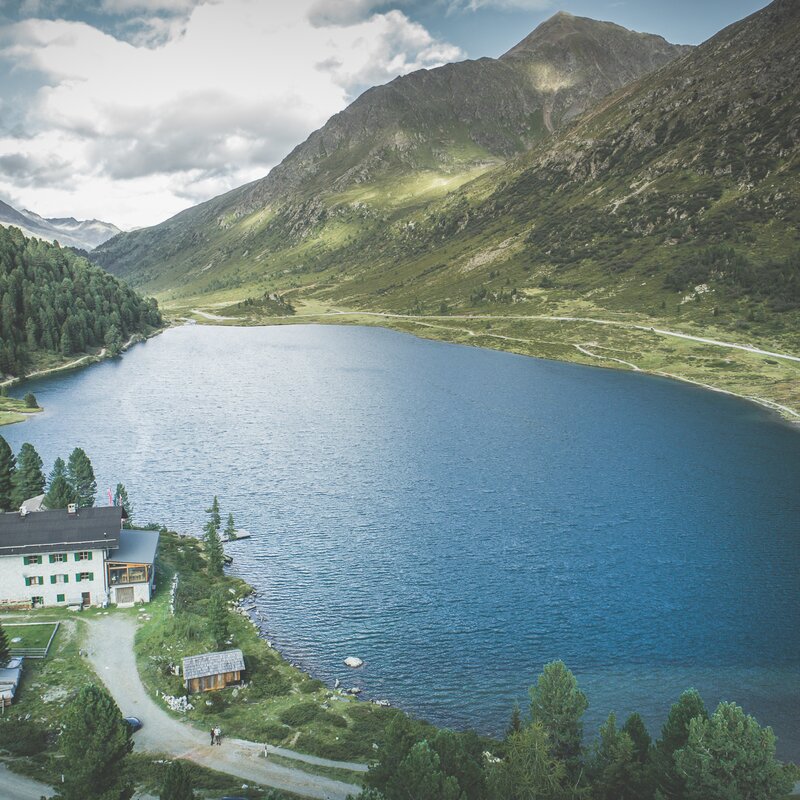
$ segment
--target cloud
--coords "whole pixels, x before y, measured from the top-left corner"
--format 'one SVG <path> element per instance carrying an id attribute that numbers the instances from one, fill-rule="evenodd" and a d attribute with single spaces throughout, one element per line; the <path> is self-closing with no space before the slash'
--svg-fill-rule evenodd
<path id="1" fill-rule="evenodd" d="M 140 25 L 141 41 L 126 36 L 126 41 L 85 22 L 31 19 L 5 26 L 0 36 L 0 58 L 17 71 L 36 76 L 38 88 L 29 96 L 23 119 L 24 135 L 5 134 L 0 151 L 13 159 L 0 172 L 0 190 L 49 215 L 78 215 L 105 218 L 126 226 L 156 223 L 187 205 L 262 176 L 299 142 L 368 86 L 423 67 L 432 67 L 463 56 L 459 49 L 440 40 L 396 9 L 348 24 L 324 25 L 310 21 L 315 0 L 276 4 L 253 0 L 223 0 L 198 4 L 190 0 L 102 0 L 109 11 L 188 11 L 176 29 L 164 17 L 131 17 L 128 23 Z M 29 180 L 16 166 L 28 160 Z M 62 161 L 72 166 L 65 176 Z"/>

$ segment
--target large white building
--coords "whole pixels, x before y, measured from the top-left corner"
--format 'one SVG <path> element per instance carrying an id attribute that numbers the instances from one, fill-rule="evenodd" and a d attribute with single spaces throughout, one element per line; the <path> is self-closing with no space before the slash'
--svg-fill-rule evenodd
<path id="1" fill-rule="evenodd" d="M 116 604 L 129 605 L 139 601 L 149 601 L 154 587 L 155 570 L 154 565 L 159 533 L 152 531 L 122 530 L 122 508 L 110 506 L 75 509 L 9 512 L 0 514 L 0 606 L 24 607 Z"/>

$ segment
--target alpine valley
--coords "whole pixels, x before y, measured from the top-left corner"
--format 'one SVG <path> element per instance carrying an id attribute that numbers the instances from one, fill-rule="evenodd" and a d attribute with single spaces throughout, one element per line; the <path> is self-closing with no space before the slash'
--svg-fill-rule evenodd
<path id="1" fill-rule="evenodd" d="M 791 0 L 778 0 L 695 48 L 671 45 L 662 38 L 563 13 L 556 14 L 499 59 L 485 58 L 419 71 L 369 90 L 295 149 L 264 178 L 185 211 L 159 225 L 116 236 L 91 253 L 94 261 L 157 297 L 173 314 L 205 309 L 204 320 L 226 317 L 249 323 L 311 316 L 343 322 L 378 323 L 437 337 L 542 356 L 667 374 L 761 399 L 794 417 L 800 407 L 799 362 L 775 356 L 799 350 L 800 286 L 798 171 L 800 56 L 800 6 Z M 691 336 L 737 346 L 726 347 L 693 340 Z"/>

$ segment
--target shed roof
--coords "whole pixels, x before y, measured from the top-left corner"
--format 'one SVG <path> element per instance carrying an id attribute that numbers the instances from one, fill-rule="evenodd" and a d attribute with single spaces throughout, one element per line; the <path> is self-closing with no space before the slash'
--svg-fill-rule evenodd
<path id="1" fill-rule="evenodd" d="M 147 530 L 120 530 L 119 543 L 119 548 L 110 553 L 108 560 L 112 562 L 142 564 L 154 564 L 159 540 L 159 532 Z"/>
<path id="2" fill-rule="evenodd" d="M 43 493 L 28 499 L 23 502 L 23 506 L 30 512 L 37 512 L 46 510 L 46 506 L 43 505 L 45 494 Z"/>
<path id="3" fill-rule="evenodd" d="M 240 648 L 226 651 L 202 654 L 183 658 L 183 675 L 186 680 L 237 671 L 243 671 L 245 667 L 243 655 Z"/>
<path id="4" fill-rule="evenodd" d="M 77 513 L 71 515 L 64 509 L 48 510 L 22 515 L 17 512 L 0 513 L 0 556 L 46 552 L 55 550 L 70 551 L 118 547 L 122 516 L 122 507 L 105 506 L 78 509 Z"/>

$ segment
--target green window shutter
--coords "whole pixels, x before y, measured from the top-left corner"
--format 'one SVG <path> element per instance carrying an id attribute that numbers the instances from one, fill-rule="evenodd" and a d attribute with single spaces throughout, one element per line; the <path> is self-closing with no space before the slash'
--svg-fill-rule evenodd
<path id="1" fill-rule="evenodd" d="M 26 586 L 30 586 L 31 584 L 31 579 L 27 577 L 25 579 L 25 584 Z"/>
<path id="2" fill-rule="evenodd" d="M 76 582 L 80 582 L 81 580 L 81 575 L 79 572 L 76 576 Z"/>
<path id="3" fill-rule="evenodd" d="M 89 551 L 88 554 L 88 560 L 92 561 L 92 551 Z"/>
<path id="4" fill-rule="evenodd" d="M 57 594 L 57 602 L 65 602 L 65 595 L 63 594 Z"/>
<path id="5" fill-rule="evenodd" d="M 91 581 L 95 580 L 94 579 L 94 574 L 93 572 L 89 572 L 88 575 L 88 579 Z"/>
<path id="6" fill-rule="evenodd" d="M 74 561 L 76 561 L 76 562 L 80 560 L 79 554 L 80 553 L 76 552 L 74 554 Z"/>
<path id="7" fill-rule="evenodd" d="M 55 575 L 51 575 L 50 578 L 50 582 L 51 584 L 55 584 L 56 582 L 56 577 Z"/>
<path id="8" fill-rule="evenodd" d="M 29 557 L 25 556 L 23 558 L 23 563 L 24 565 L 28 565 L 29 563 Z"/>
<path id="9" fill-rule="evenodd" d="M 69 577 L 68 575 L 64 575 L 64 583 L 68 583 L 69 581 Z"/>
<path id="10" fill-rule="evenodd" d="M 54 554 L 50 554 L 49 557 L 49 562 L 52 563 L 50 564 L 55 563 L 55 556 Z"/>

